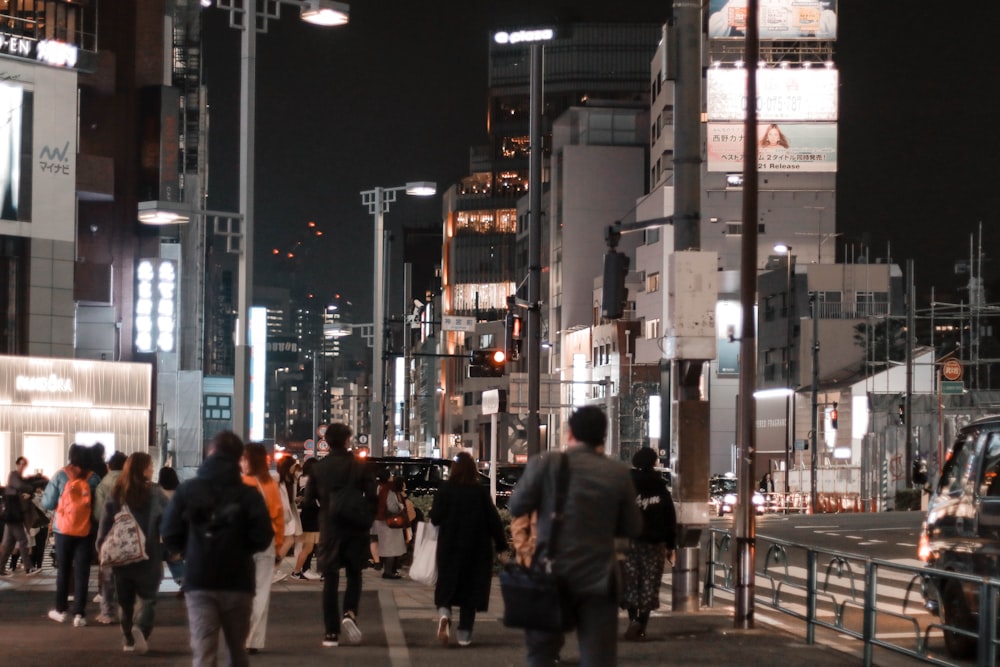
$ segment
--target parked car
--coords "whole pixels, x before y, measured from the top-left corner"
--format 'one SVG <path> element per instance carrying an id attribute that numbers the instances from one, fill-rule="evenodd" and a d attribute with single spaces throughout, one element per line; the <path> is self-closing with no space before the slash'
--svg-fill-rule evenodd
<path id="1" fill-rule="evenodd" d="M 737 502 L 737 477 L 732 473 L 727 473 L 723 475 L 715 475 L 710 478 L 709 503 L 712 511 L 720 517 L 732 512 Z M 759 491 L 755 490 L 751 499 L 757 514 L 763 514 L 766 508 L 765 498 Z"/>
<path id="2" fill-rule="evenodd" d="M 951 446 L 930 499 L 919 547 L 919 555 L 928 567 L 971 575 L 996 577 L 1000 571 L 1000 415 L 975 421 L 962 429 Z M 927 609 L 939 615 L 945 624 L 976 633 L 978 627 L 979 585 L 932 574 L 925 578 L 923 592 Z M 971 657 L 975 655 L 978 643 L 976 637 L 945 630 L 944 637 L 947 650 L 953 657 Z"/>
<path id="3" fill-rule="evenodd" d="M 367 459 L 374 467 L 377 474 L 387 472 L 391 475 L 403 479 L 409 494 L 415 497 L 434 494 L 442 481 L 448 478 L 453 461 L 450 459 L 426 457 L 391 457 L 368 457 Z M 514 484 L 503 481 L 498 477 L 496 501 L 498 507 L 506 507 Z M 490 484 L 489 477 L 481 473 L 479 480 L 488 490 Z"/>

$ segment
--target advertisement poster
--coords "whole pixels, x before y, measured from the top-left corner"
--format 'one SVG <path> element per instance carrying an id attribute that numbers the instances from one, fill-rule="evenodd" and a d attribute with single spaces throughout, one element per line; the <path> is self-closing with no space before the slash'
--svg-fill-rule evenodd
<path id="1" fill-rule="evenodd" d="M 768 123 L 758 125 L 757 141 L 758 151 L 758 169 L 762 172 L 837 172 L 837 127 L 835 123 Z M 726 124 L 710 123 L 708 127 L 707 144 L 708 171 L 713 172 L 734 172 L 743 170 L 744 130 L 743 124 Z"/>
<path id="2" fill-rule="evenodd" d="M 798 40 L 802 39 L 835 40 L 837 36 L 837 0 L 759 0 L 759 35 L 762 40 Z M 747 0 L 710 0 L 707 31 L 710 38 L 744 38 L 747 21 Z"/>
<path id="3" fill-rule="evenodd" d="M 837 121 L 838 103 L 838 73 L 835 69 L 823 67 L 805 68 L 770 68 L 757 70 L 758 121 Z M 706 87 L 708 121 L 742 121 L 746 115 L 746 70 L 741 68 L 712 68 L 707 70 Z"/>

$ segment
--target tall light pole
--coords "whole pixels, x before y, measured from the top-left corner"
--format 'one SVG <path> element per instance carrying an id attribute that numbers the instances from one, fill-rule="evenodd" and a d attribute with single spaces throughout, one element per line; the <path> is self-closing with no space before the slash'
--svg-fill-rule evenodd
<path id="1" fill-rule="evenodd" d="M 387 188 L 379 187 L 361 192 L 363 204 L 374 217 L 374 242 L 373 249 L 374 259 L 373 322 L 374 328 L 372 369 L 370 387 L 371 455 L 376 456 L 384 456 L 383 378 L 384 366 L 384 314 L 386 298 L 385 291 L 385 260 L 383 248 L 384 224 L 384 215 L 395 201 L 399 192 L 414 196 L 433 196 L 436 192 L 436 184 L 432 182 L 410 182 L 405 185 Z"/>
<path id="2" fill-rule="evenodd" d="M 230 12 L 230 26 L 241 30 L 241 68 L 239 178 L 240 249 L 238 263 L 239 268 L 237 327 L 235 334 L 233 429 L 242 436 L 249 438 L 249 356 L 249 312 L 252 305 L 254 234 L 254 193 L 255 159 L 254 140 L 255 126 L 256 42 L 258 32 L 266 33 L 270 20 L 279 18 L 281 4 L 300 8 L 302 20 L 318 25 L 337 26 L 346 24 L 349 19 L 349 4 L 329 0 L 275 0 L 263 4 L 265 11 L 260 11 L 258 0 L 218 0 L 218 7 Z"/>
<path id="3" fill-rule="evenodd" d="M 783 367 L 783 372 L 785 384 L 788 391 L 786 398 L 785 451 L 784 465 L 785 469 L 784 480 L 784 490 L 786 503 L 790 492 L 790 464 L 791 440 L 794 435 L 792 427 L 792 420 L 794 388 L 792 384 L 791 371 L 791 362 L 793 333 L 792 310 L 794 305 L 793 292 L 793 275 L 794 257 L 792 253 L 792 246 L 783 243 L 779 243 L 774 246 L 775 251 L 786 256 L 786 289 L 785 304 L 786 326 L 786 343 Z"/>

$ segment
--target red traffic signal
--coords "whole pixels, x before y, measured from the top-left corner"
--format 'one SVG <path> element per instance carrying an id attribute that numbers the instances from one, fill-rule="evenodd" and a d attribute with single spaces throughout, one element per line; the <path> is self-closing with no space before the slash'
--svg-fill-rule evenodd
<path id="1" fill-rule="evenodd" d="M 474 350 L 470 354 L 469 377 L 499 377 L 504 375 L 504 371 L 507 358 L 506 352 L 500 348 L 494 348 L 490 349 Z"/>

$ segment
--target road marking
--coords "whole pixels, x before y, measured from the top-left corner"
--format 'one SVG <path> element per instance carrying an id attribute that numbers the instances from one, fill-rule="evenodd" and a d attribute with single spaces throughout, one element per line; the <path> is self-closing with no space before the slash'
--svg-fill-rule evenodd
<path id="1" fill-rule="evenodd" d="M 383 624 L 389 651 L 390 664 L 394 667 L 411 667 L 411 663 L 393 591 L 381 590 L 378 593 L 379 603 L 382 613 Z"/>
<path id="2" fill-rule="evenodd" d="M 896 546 L 900 546 L 912 548 L 916 548 L 920 545 L 916 544 L 908 543 L 896 543 Z"/>

